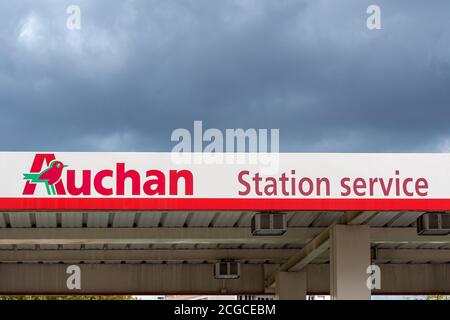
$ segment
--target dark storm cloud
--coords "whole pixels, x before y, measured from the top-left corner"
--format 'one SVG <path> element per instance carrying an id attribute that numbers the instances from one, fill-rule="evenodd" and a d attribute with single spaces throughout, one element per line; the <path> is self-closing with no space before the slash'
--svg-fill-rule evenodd
<path id="1" fill-rule="evenodd" d="M 281 128 L 281 151 L 450 151 L 450 24 L 448 17 L 450 2 L 445 0 L 428 2 L 420 1 L 243 0 L 75 1 L 1 1 L 0 9 L 0 150 L 77 150 L 166 151 L 171 150 L 170 133 L 178 127 L 191 128 L 194 120 L 203 120 L 205 127 L 230 128 Z M 71 3 L 80 5 L 82 12 L 82 30 L 67 31 L 65 9 Z M 366 9 L 369 4 L 379 4 L 382 11 L 382 30 L 371 31 L 366 28 Z"/>

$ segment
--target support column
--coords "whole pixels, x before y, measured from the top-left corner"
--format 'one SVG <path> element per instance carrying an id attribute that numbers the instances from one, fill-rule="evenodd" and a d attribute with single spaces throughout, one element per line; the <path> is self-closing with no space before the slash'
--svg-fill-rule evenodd
<path id="1" fill-rule="evenodd" d="M 276 277 L 275 291 L 277 300 L 306 300 L 307 280 L 307 276 L 306 272 L 279 272 Z"/>
<path id="2" fill-rule="evenodd" d="M 371 263 L 370 254 L 370 226 L 360 226 L 336 225 L 331 229 L 330 236 L 330 280 L 331 298 L 337 300 L 369 300 L 371 296 L 371 292 L 368 288 L 366 282 L 369 275 L 366 272 L 368 267 Z"/>

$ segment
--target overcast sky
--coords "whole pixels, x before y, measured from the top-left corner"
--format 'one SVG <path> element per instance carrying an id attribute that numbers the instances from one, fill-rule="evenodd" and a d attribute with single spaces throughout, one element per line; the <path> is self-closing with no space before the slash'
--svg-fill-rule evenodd
<path id="1" fill-rule="evenodd" d="M 175 128 L 192 128 L 194 120 L 202 120 L 204 127 L 227 128 L 280 128 L 281 152 L 450 152 L 450 0 L 340 0 L 131 0 L 125 1 L 59 0 L 2 0 L 0 7 L 0 151 L 24 150 L 87 151 L 170 151 L 174 144 L 169 137 Z M 81 30 L 67 30 L 65 10 L 70 3 L 81 7 Z M 367 6 L 376 3 L 381 7 L 381 30 L 367 30 Z"/>

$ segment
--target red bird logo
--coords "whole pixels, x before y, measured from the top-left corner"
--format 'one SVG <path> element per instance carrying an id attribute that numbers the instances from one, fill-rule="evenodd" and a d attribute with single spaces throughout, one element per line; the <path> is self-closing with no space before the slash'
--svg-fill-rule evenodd
<path id="1" fill-rule="evenodd" d="M 55 160 L 50 163 L 49 167 L 45 169 L 39 173 L 23 173 L 24 179 L 32 183 L 43 183 L 45 184 L 48 195 L 56 195 L 55 185 L 61 178 L 64 167 L 68 167 L 59 161 Z"/>

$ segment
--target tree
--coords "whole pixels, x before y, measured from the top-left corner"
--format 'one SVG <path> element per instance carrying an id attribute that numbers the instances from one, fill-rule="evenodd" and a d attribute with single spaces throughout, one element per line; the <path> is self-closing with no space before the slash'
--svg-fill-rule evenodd
<path id="1" fill-rule="evenodd" d="M 450 300 L 450 296 L 442 295 L 427 295 L 426 298 L 426 300 Z"/>

